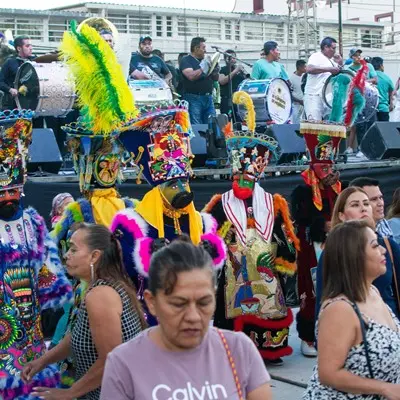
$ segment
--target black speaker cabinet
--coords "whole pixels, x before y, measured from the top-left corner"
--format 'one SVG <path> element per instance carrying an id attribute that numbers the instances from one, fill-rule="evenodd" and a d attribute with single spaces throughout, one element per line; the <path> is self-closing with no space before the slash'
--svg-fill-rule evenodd
<path id="1" fill-rule="evenodd" d="M 281 152 L 281 155 L 278 161 L 278 164 L 290 163 L 294 161 L 299 160 L 306 152 L 306 148 L 305 141 L 303 137 L 299 136 L 300 126 L 299 124 L 284 124 L 280 125 L 276 124 L 270 127 L 268 133 L 278 141 Z"/>
<path id="2" fill-rule="evenodd" d="M 366 133 L 360 144 L 361 151 L 371 160 L 379 160 L 393 158 L 400 158 L 400 122 L 375 122 Z"/>
<path id="3" fill-rule="evenodd" d="M 32 130 L 32 142 L 29 149 L 28 173 L 40 171 L 57 174 L 62 166 L 62 159 L 56 139 L 52 129 L 40 128 Z"/>

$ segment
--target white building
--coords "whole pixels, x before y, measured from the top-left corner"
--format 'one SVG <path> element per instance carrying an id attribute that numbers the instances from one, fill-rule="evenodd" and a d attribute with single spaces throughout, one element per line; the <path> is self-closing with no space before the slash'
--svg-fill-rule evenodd
<path id="1" fill-rule="evenodd" d="M 236 49 L 239 58 L 249 61 L 258 59 L 263 43 L 268 40 L 275 40 L 279 43 L 282 57 L 290 73 L 307 37 L 310 41 L 311 35 L 315 33 L 315 42 L 319 42 L 324 36 L 337 36 L 337 4 L 331 8 L 318 9 L 313 30 L 305 37 L 305 32 L 298 20 L 299 12 L 288 15 L 288 6 L 285 0 L 268 1 L 268 14 L 255 14 L 243 12 L 234 12 L 230 13 L 173 8 L 169 8 L 88 2 L 42 11 L 32 10 L 0 9 L 0 32 L 10 28 L 14 35 L 27 34 L 31 36 L 37 51 L 52 48 L 56 48 L 62 37 L 63 32 L 68 29 L 69 20 L 75 19 L 79 22 L 90 16 L 102 16 L 115 24 L 119 32 L 116 52 L 127 70 L 131 52 L 137 50 L 139 37 L 145 34 L 152 36 L 154 48 L 158 48 L 166 54 L 166 59 L 176 60 L 178 52 L 189 51 L 191 37 L 202 36 L 206 38 L 209 52 L 213 52 L 210 46 L 217 46 L 223 49 Z M 365 54 L 374 55 L 379 54 L 386 58 L 392 54 L 387 45 L 387 22 L 368 19 L 351 20 L 346 17 L 344 23 L 344 54 L 348 53 L 349 48 L 356 46 L 361 47 Z M 387 67 L 393 79 L 397 75 L 397 60 L 393 70 Z M 237 0 L 237 5 L 243 8 L 244 0 Z M 281 15 L 273 15 L 277 12 Z"/>

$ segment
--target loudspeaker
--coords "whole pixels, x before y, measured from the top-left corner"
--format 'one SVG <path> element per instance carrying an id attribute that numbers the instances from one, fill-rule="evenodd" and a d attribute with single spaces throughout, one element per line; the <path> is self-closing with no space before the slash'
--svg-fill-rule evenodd
<path id="1" fill-rule="evenodd" d="M 375 160 L 379 160 L 391 158 L 400 158 L 400 122 L 375 122 L 366 133 L 361 142 L 360 147 L 362 153 L 370 159 Z"/>
<path id="2" fill-rule="evenodd" d="M 51 173 L 58 174 L 62 164 L 62 158 L 60 152 L 53 130 L 44 128 L 39 128 L 37 129 L 33 129 L 32 134 L 32 142 L 29 149 L 28 173 L 39 171 L 43 171 Z"/>
<path id="3" fill-rule="evenodd" d="M 190 141 L 191 150 L 195 157 L 192 164 L 192 167 L 204 167 L 207 159 L 207 141 L 205 136 L 208 128 L 208 124 L 192 124 L 192 130 L 195 136 Z"/>
<path id="4" fill-rule="evenodd" d="M 195 135 L 195 137 L 191 139 L 191 146 L 192 152 L 195 156 L 193 163 L 193 167 L 201 167 L 218 168 L 226 166 L 227 162 L 227 154 L 225 138 L 223 132 L 223 127 L 227 124 L 228 120 L 227 116 L 224 114 L 220 114 L 215 117 L 210 117 L 208 124 L 196 124 L 192 125 L 192 129 Z"/>
<path id="5" fill-rule="evenodd" d="M 283 124 L 281 125 L 275 124 L 271 125 L 267 133 L 276 139 L 279 145 L 281 151 L 281 155 L 277 163 L 277 164 L 290 163 L 294 161 L 299 160 L 306 152 L 306 147 L 304 138 L 299 135 L 300 128 L 300 124 Z"/>

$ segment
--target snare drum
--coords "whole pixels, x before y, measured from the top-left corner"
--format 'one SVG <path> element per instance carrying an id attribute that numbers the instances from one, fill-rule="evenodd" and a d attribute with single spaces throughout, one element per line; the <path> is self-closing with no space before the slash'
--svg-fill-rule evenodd
<path id="1" fill-rule="evenodd" d="M 129 86 L 131 90 L 136 104 L 147 104 L 158 103 L 164 101 L 172 101 L 173 98 L 171 90 L 164 80 L 137 80 L 129 79 Z"/>
<path id="2" fill-rule="evenodd" d="M 275 79 L 257 80 L 246 80 L 242 82 L 238 88 L 238 91 L 243 91 L 249 94 L 253 101 L 256 115 L 256 123 L 265 123 L 268 121 L 272 121 L 278 124 L 284 124 L 288 122 L 290 118 L 292 110 L 292 100 L 290 88 L 284 79 L 276 78 Z M 238 112 L 243 121 L 247 112 L 243 105 L 238 105 Z"/>
<path id="3" fill-rule="evenodd" d="M 28 61 L 21 65 L 16 76 L 15 87 L 19 93 L 16 99 L 17 105 L 19 109 L 30 109 L 34 111 L 36 116 L 45 116 L 62 117 L 68 114 L 72 109 L 76 97 L 73 84 L 68 75 L 68 68 L 61 63 L 57 62 L 49 63 L 37 63 Z"/>

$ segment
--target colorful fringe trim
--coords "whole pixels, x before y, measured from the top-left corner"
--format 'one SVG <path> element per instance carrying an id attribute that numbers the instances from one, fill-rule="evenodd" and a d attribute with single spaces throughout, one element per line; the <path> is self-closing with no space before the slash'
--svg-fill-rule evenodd
<path id="1" fill-rule="evenodd" d="M 285 226 L 286 230 L 286 234 L 292 241 L 297 251 L 300 251 L 300 241 L 295 234 L 295 230 L 292 222 L 288 205 L 287 201 L 279 194 L 273 194 L 274 208 L 274 217 L 276 218 L 279 214 L 282 216 Z"/>

